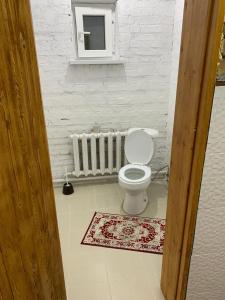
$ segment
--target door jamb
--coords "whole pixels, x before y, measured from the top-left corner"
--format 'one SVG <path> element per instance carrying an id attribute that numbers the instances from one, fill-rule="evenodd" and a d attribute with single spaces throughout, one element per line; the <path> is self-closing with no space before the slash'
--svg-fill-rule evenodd
<path id="1" fill-rule="evenodd" d="M 185 300 L 188 278 L 190 261 L 193 243 L 200 189 L 211 114 L 214 90 L 216 79 L 216 73 L 221 34 L 225 11 L 225 4 L 224 0 L 207 0 L 201 1 L 185 0 L 181 48 L 176 103 L 171 159 L 170 178 L 168 196 L 167 220 L 161 280 L 161 287 L 164 295 L 167 300 Z"/>

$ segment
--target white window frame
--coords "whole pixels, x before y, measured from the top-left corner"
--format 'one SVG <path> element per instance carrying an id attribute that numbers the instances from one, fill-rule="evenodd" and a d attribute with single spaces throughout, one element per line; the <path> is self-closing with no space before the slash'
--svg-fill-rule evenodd
<path id="1" fill-rule="evenodd" d="M 76 24 L 77 38 L 77 46 L 78 56 L 79 58 L 108 57 L 112 57 L 113 55 L 113 30 L 112 15 L 112 11 L 111 7 L 99 8 L 101 7 L 94 7 L 76 6 L 75 9 Z M 105 20 L 105 49 L 103 50 L 85 50 L 84 36 L 83 15 L 88 16 L 86 15 L 93 16 L 104 16 Z"/>

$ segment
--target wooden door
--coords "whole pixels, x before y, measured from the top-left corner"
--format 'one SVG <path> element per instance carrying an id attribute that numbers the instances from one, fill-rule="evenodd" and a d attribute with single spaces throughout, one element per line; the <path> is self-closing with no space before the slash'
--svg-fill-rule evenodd
<path id="1" fill-rule="evenodd" d="M 13 299 L 24 300 L 38 299 L 49 300 L 62 300 L 66 299 L 63 271 L 58 230 L 47 142 L 44 118 L 41 98 L 40 87 L 30 8 L 28 0 L 0 0 L 0 7 L 0 299 L 7 300 Z"/>
<path id="2" fill-rule="evenodd" d="M 216 73 L 220 41 L 225 9 L 225 0 L 186 0 L 184 7 L 184 15 L 178 80 L 173 138 L 172 147 L 168 203 L 167 215 L 166 236 L 164 250 L 161 284 L 164 295 L 167 300 L 183 300 L 185 297 L 188 275 L 190 258 L 192 249 L 199 194 L 207 140 L 214 89 L 216 78 Z"/>

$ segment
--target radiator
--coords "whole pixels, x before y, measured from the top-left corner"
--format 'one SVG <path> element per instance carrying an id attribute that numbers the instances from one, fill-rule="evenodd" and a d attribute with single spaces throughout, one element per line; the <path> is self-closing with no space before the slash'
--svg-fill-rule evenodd
<path id="1" fill-rule="evenodd" d="M 74 134 L 70 136 L 72 138 L 73 146 L 74 166 L 74 170 L 72 174 L 77 177 L 97 176 L 110 175 L 117 174 L 122 166 L 128 163 L 127 162 L 124 153 L 124 144 L 125 138 L 127 131 L 122 132 L 117 131 L 117 132 L 98 133 L 82 134 Z"/>

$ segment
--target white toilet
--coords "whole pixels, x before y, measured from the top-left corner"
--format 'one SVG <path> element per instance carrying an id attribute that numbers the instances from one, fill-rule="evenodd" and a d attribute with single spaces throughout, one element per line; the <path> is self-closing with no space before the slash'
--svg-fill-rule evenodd
<path id="1" fill-rule="evenodd" d="M 131 214 L 138 214 L 142 213 L 145 209 L 148 202 L 147 189 L 151 181 L 151 169 L 149 165 L 154 153 L 154 146 L 153 137 L 158 137 L 158 131 L 152 129 L 144 128 L 134 128 L 129 130 L 125 140 L 125 153 L 127 160 L 129 164 L 121 168 L 119 172 L 118 179 L 120 186 L 125 189 L 125 198 L 123 204 L 123 209 L 126 213 Z"/>

